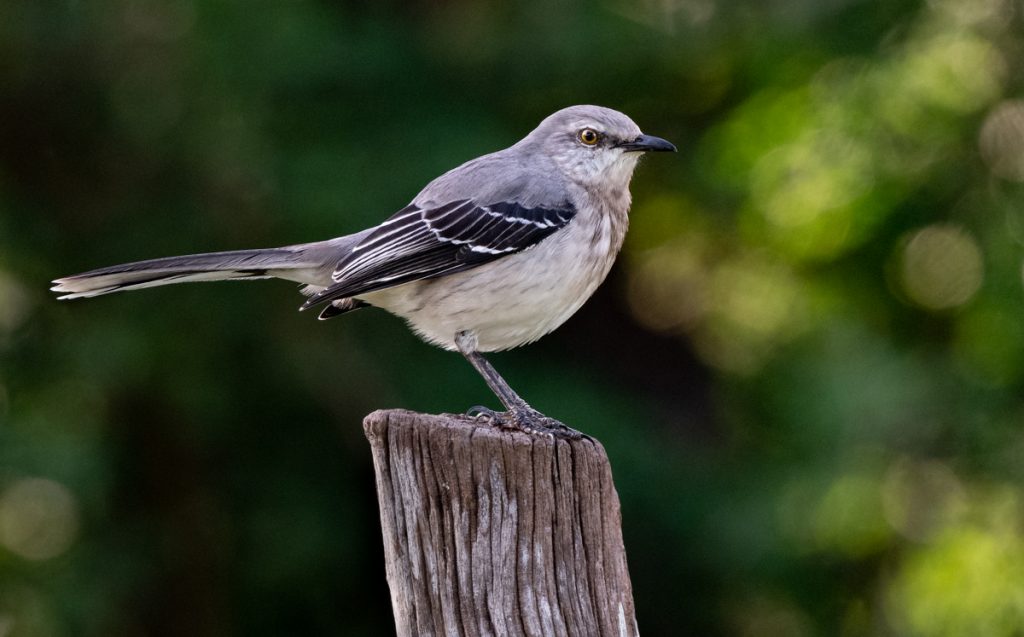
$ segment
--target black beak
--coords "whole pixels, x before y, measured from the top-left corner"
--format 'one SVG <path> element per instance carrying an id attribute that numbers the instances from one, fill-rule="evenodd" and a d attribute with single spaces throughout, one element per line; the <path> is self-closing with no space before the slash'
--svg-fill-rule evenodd
<path id="1" fill-rule="evenodd" d="M 635 151 L 644 152 L 648 151 L 657 152 L 677 152 L 676 147 L 665 139 L 650 135 L 642 134 L 632 141 L 619 143 L 616 146 L 628 152 Z"/>

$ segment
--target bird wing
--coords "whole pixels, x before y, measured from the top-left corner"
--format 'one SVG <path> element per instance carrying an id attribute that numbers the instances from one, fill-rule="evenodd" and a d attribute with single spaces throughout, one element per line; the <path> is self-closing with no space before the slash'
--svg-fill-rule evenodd
<path id="1" fill-rule="evenodd" d="M 471 200 L 463 199 L 432 207 L 422 208 L 414 204 L 407 206 L 373 230 L 337 263 L 332 278 L 335 283 L 304 302 L 303 309 L 328 301 L 349 297 L 410 282 L 460 272 L 532 247 L 569 223 L 577 211 L 568 201 L 558 206 L 528 208 L 514 202 L 502 202 L 479 205 Z"/>

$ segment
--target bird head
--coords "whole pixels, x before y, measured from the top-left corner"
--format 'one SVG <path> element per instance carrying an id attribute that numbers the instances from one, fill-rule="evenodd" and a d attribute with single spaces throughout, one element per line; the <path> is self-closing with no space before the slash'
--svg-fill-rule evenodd
<path id="1" fill-rule="evenodd" d="M 578 105 L 559 110 L 545 119 L 524 141 L 551 158 L 567 179 L 585 186 L 601 184 L 621 188 L 627 187 L 640 156 L 649 151 L 676 151 L 676 146 L 661 138 L 643 134 L 639 127 L 625 114 L 608 108 L 590 105 Z"/>

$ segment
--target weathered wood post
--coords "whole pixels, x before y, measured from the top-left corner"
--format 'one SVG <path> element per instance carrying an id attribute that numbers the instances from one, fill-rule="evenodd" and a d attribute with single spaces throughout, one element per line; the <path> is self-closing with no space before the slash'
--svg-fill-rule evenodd
<path id="1" fill-rule="evenodd" d="M 399 410 L 375 411 L 364 419 L 364 429 L 372 449 L 380 507 L 388 579 L 398 636 L 599 636 L 636 637 L 637 631 L 632 595 L 621 531 L 619 502 L 604 449 L 596 440 L 556 440 L 499 430 L 464 416 L 428 415 Z"/>

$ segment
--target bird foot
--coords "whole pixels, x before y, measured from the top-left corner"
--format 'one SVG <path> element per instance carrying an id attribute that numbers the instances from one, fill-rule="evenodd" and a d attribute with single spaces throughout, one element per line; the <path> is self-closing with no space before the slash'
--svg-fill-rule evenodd
<path id="1" fill-rule="evenodd" d="M 566 425 L 555 419 L 551 418 L 528 406 L 504 412 L 498 412 L 482 406 L 475 406 L 468 410 L 467 415 L 495 426 L 504 429 L 519 431 L 532 435 L 541 435 L 554 439 L 558 438 L 570 440 L 590 439 L 590 437 Z"/>

